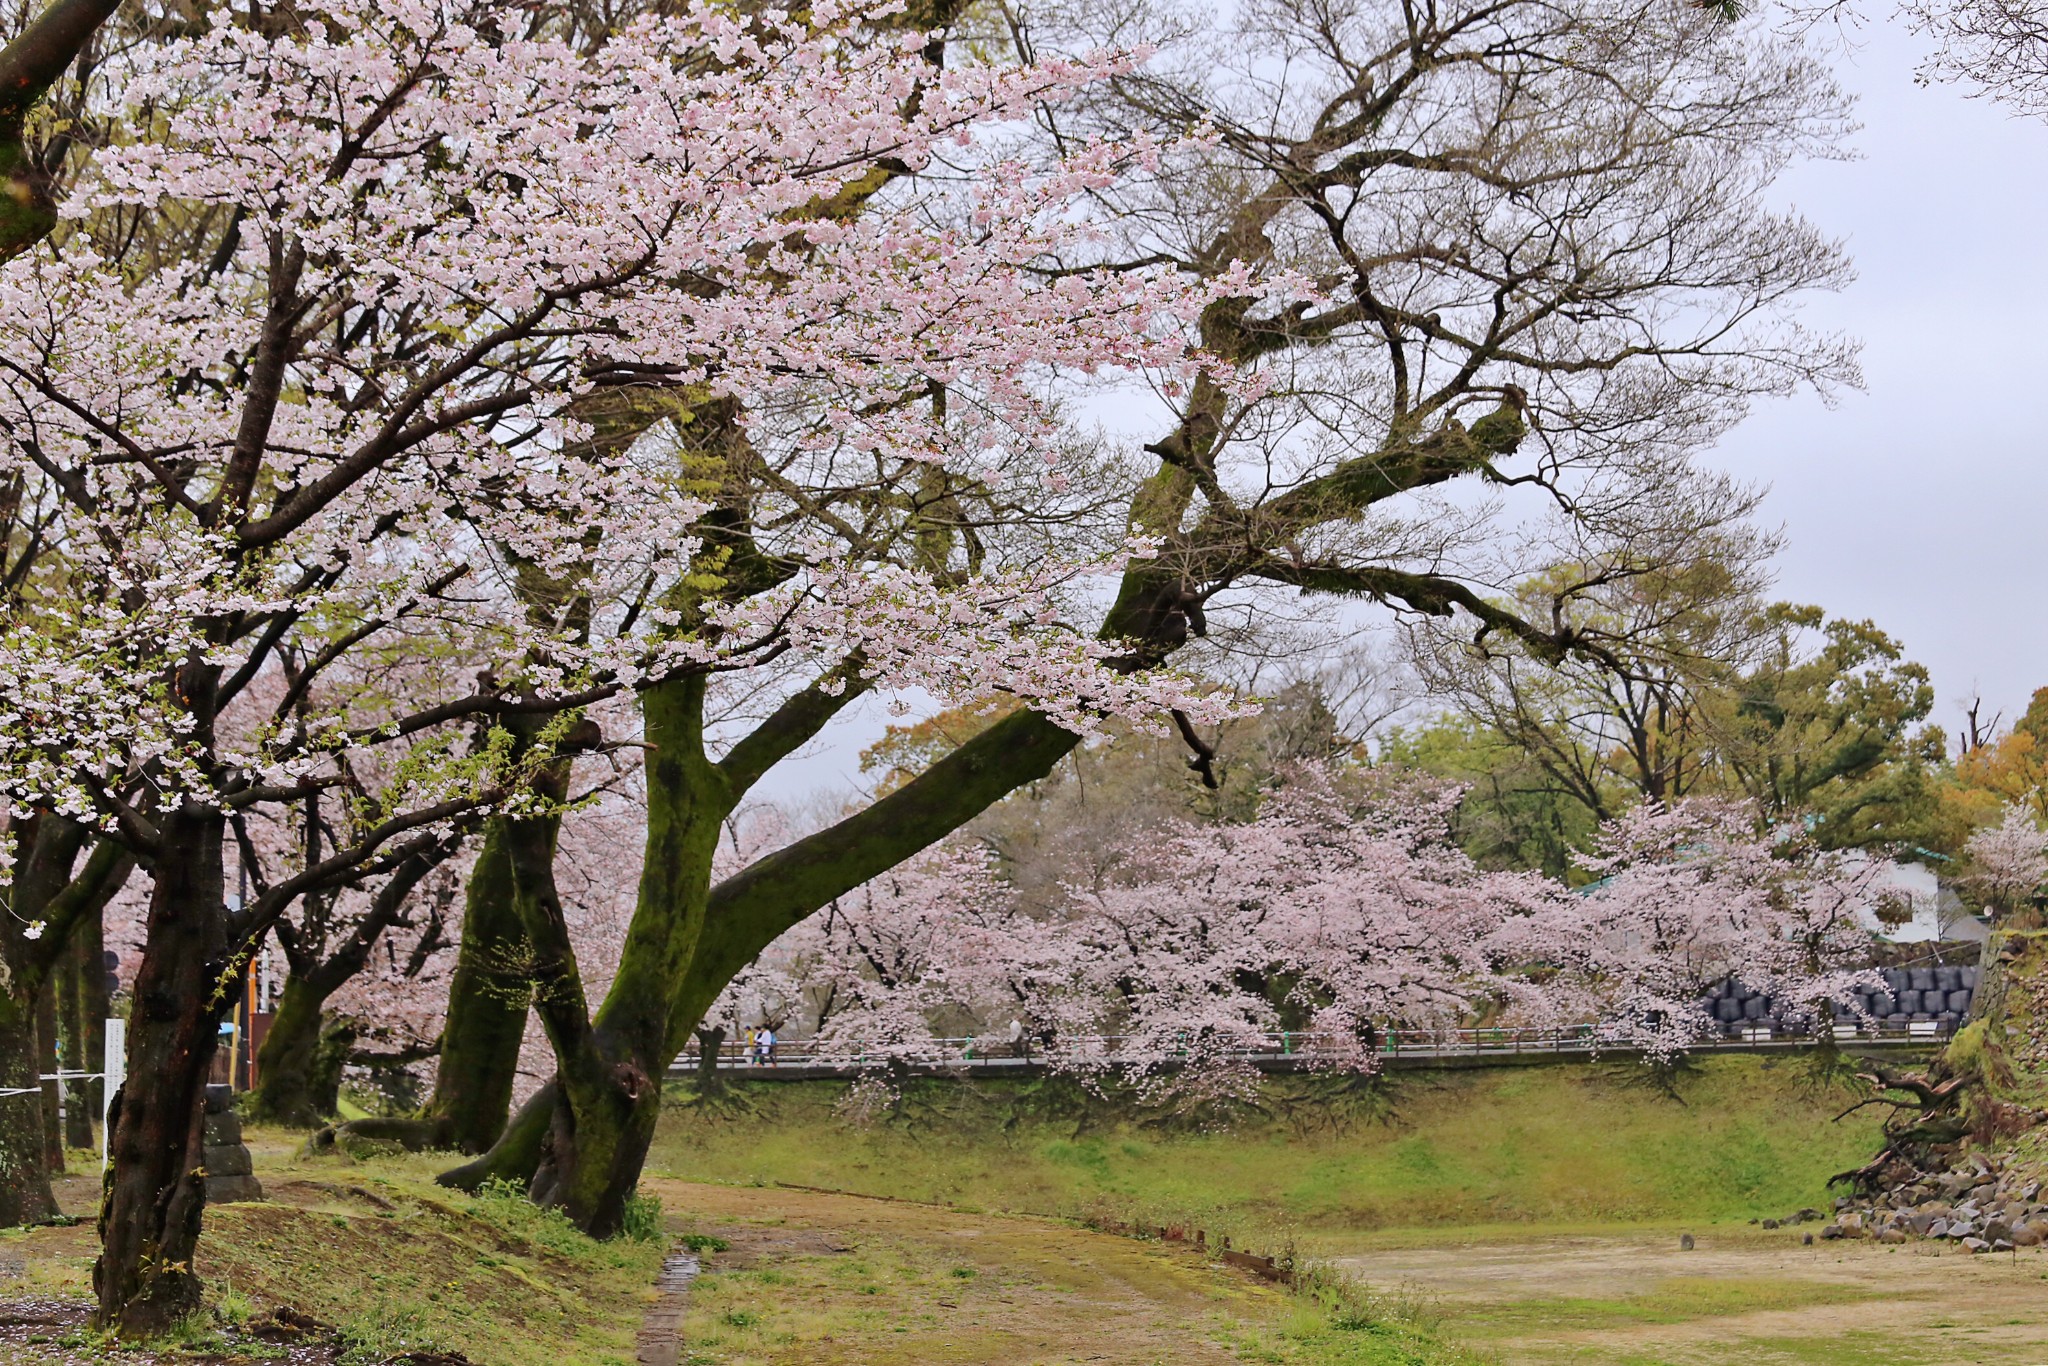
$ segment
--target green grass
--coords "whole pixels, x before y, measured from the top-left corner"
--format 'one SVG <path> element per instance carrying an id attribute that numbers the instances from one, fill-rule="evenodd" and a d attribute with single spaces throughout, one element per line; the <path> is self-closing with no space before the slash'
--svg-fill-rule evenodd
<path id="1" fill-rule="evenodd" d="M 558 1212 L 540 1210 L 509 1189 L 465 1197 L 376 1164 L 344 1174 L 309 1163 L 308 1176 L 360 1186 L 390 1208 L 342 1194 L 315 1207 L 279 1204 L 235 1205 L 209 1210 L 198 1267 L 214 1297 L 231 1296 L 245 1305 L 289 1305 L 339 1329 L 349 1346 L 345 1362 L 380 1362 L 405 1352 L 458 1351 L 489 1366 L 559 1366 L 565 1362 L 626 1366 L 633 1358 L 633 1340 L 663 1251 L 661 1242 L 629 1239 L 599 1243 L 580 1234 Z M 291 1178 L 272 1170 L 262 1176 L 280 1187 Z"/>
<path id="2" fill-rule="evenodd" d="M 1327 1123 L 1331 1110 L 1304 1100 L 1300 1083 L 1269 1088 L 1265 1113 L 1221 1131 L 1169 1131 L 1143 1121 L 1054 1105 L 1042 1089 L 1007 1082 L 927 1084 L 907 1093 L 906 1116 L 866 1128 L 849 1126 L 831 1108 L 844 1087 L 836 1083 L 756 1083 L 739 1093 L 748 1113 L 710 1116 L 684 1103 L 666 1113 L 650 1165 L 686 1180 L 794 1183 L 977 1207 L 1061 1214 L 1124 1211 L 1273 1234 L 1284 1229 L 1312 1246 L 1380 1230 L 1740 1223 L 1822 1202 L 1827 1176 L 1866 1159 L 1878 1131 L 1871 1111 L 1837 1124 L 1845 1094 L 1816 1086 L 1798 1060 L 1730 1057 L 1705 1060 L 1667 1096 L 1630 1063 L 1398 1075 L 1348 1123 Z"/>
<path id="3" fill-rule="evenodd" d="M 1687 1277 L 1668 1279 L 1643 1295 L 1603 1299 L 1560 1297 L 1492 1304 L 1460 1314 L 1460 1327 L 1466 1331 L 1487 1336 L 1517 1335 L 1536 1327 L 1552 1330 L 1582 1331 L 1629 1324 L 1674 1324 L 1705 1318 L 1863 1301 L 1873 1294 L 1855 1287 L 1801 1280 L 1770 1280 L 1746 1277 Z"/>
<path id="4" fill-rule="evenodd" d="M 1480 1366 L 1479 1359 L 1442 1339 L 1403 1303 L 1381 1301 L 1352 1287 L 1318 1286 L 1300 1295 L 1214 1264 L 1192 1248 L 1080 1231 L 1058 1221 L 985 1215 L 747 1188 L 667 1187 L 668 1193 L 713 1220 L 726 1249 L 712 1252 L 693 1290 L 685 1323 L 685 1361 L 694 1366 L 872 1366 L 876 1363 L 1102 1362 L 1112 1366 L 1172 1366 L 1276 1363 L 1280 1366 Z"/>

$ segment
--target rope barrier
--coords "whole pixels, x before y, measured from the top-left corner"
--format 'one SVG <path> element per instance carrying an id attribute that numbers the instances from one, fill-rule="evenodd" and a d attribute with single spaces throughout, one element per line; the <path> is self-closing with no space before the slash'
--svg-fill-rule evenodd
<path id="1" fill-rule="evenodd" d="M 106 1072 L 94 1073 L 78 1071 L 61 1071 L 50 1074 L 40 1074 L 40 1080 L 44 1082 L 58 1081 L 101 1080 L 107 1076 Z M 39 1086 L 32 1088 L 0 1088 L 0 1096 L 31 1094 L 40 1095 L 44 1093 L 43 1087 Z"/>

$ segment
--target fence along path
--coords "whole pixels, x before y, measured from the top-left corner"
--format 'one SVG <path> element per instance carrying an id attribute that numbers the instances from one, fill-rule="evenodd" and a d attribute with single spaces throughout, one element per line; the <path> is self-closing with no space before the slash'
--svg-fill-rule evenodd
<path id="1" fill-rule="evenodd" d="M 1030 1075 L 1047 1071 L 1048 1060 L 1029 1046 L 998 1037 L 934 1039 L 928 1048 L 910 1054 L 896 1049 L 876 1060 L 815 1050 L 809 1040 L 778 1041 L 766 1060 L 753 1055 L 743 1039 L 722 1044 L 716 1069 L 791 1080 L 856 1076 L 880 1063 L 917 1075 Z M 1600 1038 L 1592 1025 L 1566 1029 L 1466 1029 L 1435 1031 L 1388 1031 L 1375 1053 L 1381 1067 L 1404 1068 L 1582 1061 L 1598 1056 L 1637 1056 L 1637 1051 Z M 1305 1072 L 1332 1060 L 1338 1039 L 1309 1033 L 1268 1034 L 1251 1046 L 1205 1053 L 1205 1057 L 1246 1062 L 1266 1072 Z M 1904 1023 L 1836 1023 L 1831 1036 L 1840 1045 L 1884 1051 L 1930 1049 L 1954 1033 L 1953 1021 L 1925 1020 Z M 1767 1020 L 1695 1043 L 1697 1052 L 1784 1053 L 1813 1048 L 1819 1041 L 1812 1033 L 1794 1034 L 1777 1031 Z M 1119 1036 L 1100 1036 L 1075 1041 L 1092 1064 L 1113 1066 L 1126 1062 L 1158 1062 L 1156 1054 L 1130 1054 Z M 701 1070 L 694 1044 L 670 1069 L 670 1076 L 683 1077 Z"/>
<path id="2" fill-rule="evenodd" d="M 110 1018 L 105 1021 L 105 1048 L 106 1070 L 102 1072 L 67 1070 L 39 1074 L 40 1085 L 34 1087 L 0 1088 L 0 1098 L 23 1096 L 43 1096 L 46 1092 L 46 1084 L 95 1080 L 103 1081 L 100 1122 L 102 1167 L 107 1166 L 108 1156 L 105 1118 L 113 1097 L 125 1080 L 125 1019 Z M 60 1114 L 63 1102 L 60 1091 Z"/>

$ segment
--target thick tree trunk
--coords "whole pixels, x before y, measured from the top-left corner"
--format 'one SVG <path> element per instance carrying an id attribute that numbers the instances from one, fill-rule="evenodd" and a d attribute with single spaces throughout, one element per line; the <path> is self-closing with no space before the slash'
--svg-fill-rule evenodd
<path id="1" fill-rule="evenodd" d="M 446 1146 L 465 1153 L 483 1153 L 504 1131 L 532 993 L 530 950 L 515 895 L 506 820 L 496 818 L 487 824 L 483 843 L 468 884 L 457 963 L 452 980 L 434 1095 L 426 1114 L 446 1123 Z"/>
<path id="2" fill-rule="evenodd" d="M 581 1230 L 598 1239 L 616 1236 L 623 1226 L 627 1202 L 636 1190 L 659 1117 L 661 1102 L 660 1077 L 621 1049 L 626 1059 L 607 1068 L 595 1067 L 557 1078 L 566 1102 L 554 1105 L 530 1194 L 539 1206 L 560 1208 Z"/>
<path id="3" fill-rule="evenodd" d="M 10 1227 L 48 1218 L 57 1211 L 49 1180 L 35 1052 L 38 1033 L 32 1011 L 17 996 L 0 994 L 0 1227 Z"/>
<path id="4" fill-rule="evenodd" d="M 666 1041 L 654 1053 L 666 1061 L 679 1055 L 726 983 L 781 933 L 828 903 L 952 832 L 1015 788 L 1042 777 L 1079 742 L 1078 735 L 1035 713 L 1019 712 L 994 725 L 914 780 L 866 810 L 770 856 L 710 889 L 700 927 L 676 953 L 667 981 L 669 1011 Z M 441 1174 L 440 1183 L 472 1191 L 487 1180 L 537 1181 L 546 1148 L 557 1128 L 558 1095 L 550 1088 L 530 1099 L 483 1158 Z M 648 855 L 642 870 L 641 902 L 647 904 L 680 865 L 656 840 L 652 815 L 658 795 L 682 787 L 680 772 L 651 762 L 648 769 L 650 816 Z M 707 820 L 713 842 L 721 815 Z"/>
<path id="5" fill-rule="evenodd" d="M 662 1078 L 677 1050 L 668 1046 L 670 1005 L 674 984 L 702 926 L 713 856 L 731 800 L 731 783 L 703 752 L 704 680 L 689 676 L 655 686 L 641 697 L 648 746 L 648 828 L 635 912 L 611 989 L 593 1020 L 589 1015 L 553 880 L 554 831 L 513 842 L 521 905 L 536 958 L 536 1004 L 556 1054 L 560 1098 L 553 1110 L 531 1191 L 537 1203 L 560 1207 L 578 1227 L 598 1238 L 616 1234 L 637 1184 L 660 1111 Z"/>
<path id="6" fill-rule="evenodd" d="M 324 1108 L 317 1073 L 326 993 L 308 977 L 293 972 L 286 977 L 271 1024 L 257 1056 L 259 1085 L 250 1101 L 250 1116 L 258 1122 L 301 1128 L 316 1127 L 333 1112 L 331 1097 Z"/>
<path id="7" fill-rule="evenodd" d="M 203 1096 L 217 1044 L 217 1024 L 233 1002 L 222 981 L 233 968 L 228 961 L 221 858 L 222 816 L 187 805 L 162 817 L 162 851 L 156 862 L 144 949 L 128 1023 L 128 1082 L 119 1096 L 109 1144 L 112 1162 L 99 1222 L 102 1252 L 93 1272 L 101 1326 L 128 1336 L 158 1336 L 200 1308 L 200 1282 L 192 1266 L 203 1210 Z"/>

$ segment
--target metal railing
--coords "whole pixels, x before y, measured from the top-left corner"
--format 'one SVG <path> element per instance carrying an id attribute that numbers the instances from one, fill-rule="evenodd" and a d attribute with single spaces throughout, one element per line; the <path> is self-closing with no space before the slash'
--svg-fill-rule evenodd
<path id="1" fill-rule="evenodd" d="M 743 1039 L 721 1043 L 716 1065 L 721 1070 L 800 1068 L 855 1072 L 876 1064 L 934 1069 L 1031 1067 L 1082 1060 L 1091 1065 L 1172 1062 L 1176 1056 L 1271 1065 L 1302 1065 L 1356 1058 L 1364 1049 L 1352 1038 L 1308 1032 L 1282 1032 L 1263 1035 L 1238 1045 L 1187 1050 L 1133 1049 L 1127 1036 L 1093 1036 L 1067 1040 L 1053 1057 L 1030 1040 L 1013 1042 L 1002 1036 L 937 1038 L 915 1049 L 891 1049 L 870 1055 L 843 1049 L 820 1050 L 808 1039 L 778 1040 L 766 1056 Z M 1485 1056 L 1547 1055 L 1584 1056 L 1638 1051 L 1628 1041 L 1602 1035 L 1593 1024 L 1554 1029 L 1477 1028 L 1386 1031 L 1369 1050 L 1378 1059 L 1449 1059 Z M 1954 1027 L 1934 1019 L 1897 1027 L 1874 1022 L 1866 1025 L 1834 1024 L 1831 1033 L 1836 1041 L 1898 1045 L 1934 1042 L 1946 1037 Z M 1795 1049 L 1819 1041 L 1813 1031 L 1780 1031 L 1765 1020 L 1693 1042 L 1696 1050 L 1753 1050 L 1763 1044 Z M 699 1068 L 699 1052 L 693 1043 L 670 1070 L 681 1076 Z"/>

